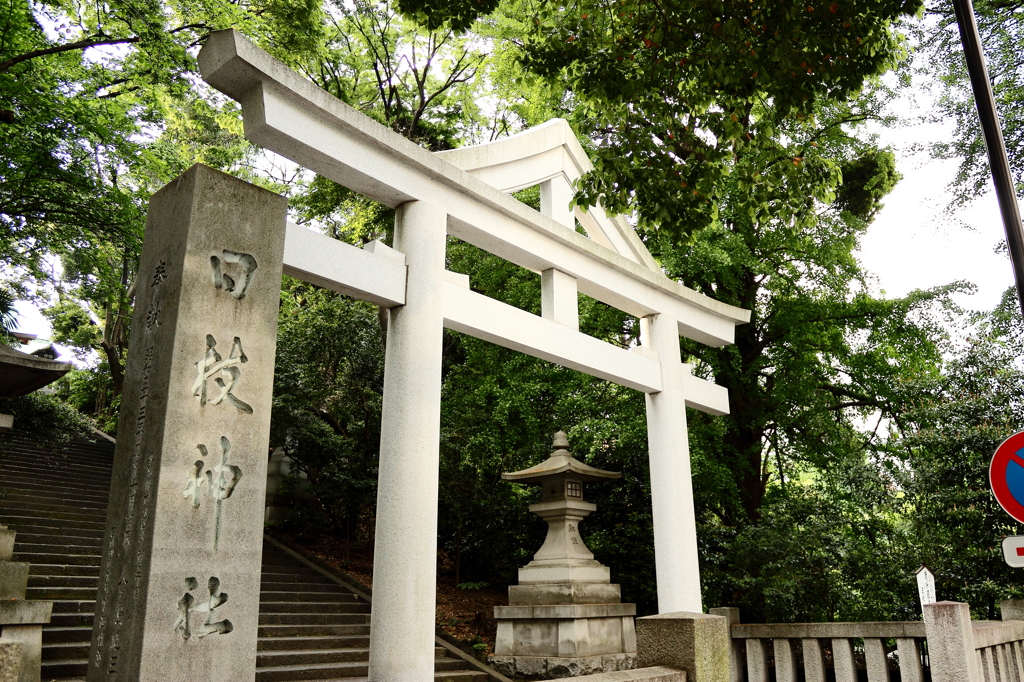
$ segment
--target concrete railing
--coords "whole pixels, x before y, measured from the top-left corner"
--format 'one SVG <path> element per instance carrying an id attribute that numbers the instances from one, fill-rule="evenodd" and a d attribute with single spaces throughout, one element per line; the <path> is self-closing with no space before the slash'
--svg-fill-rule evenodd
<path id="1" fill-rule="evenodd" d="M 1024 679 L 1024 615 L 1020 600 L 1005 600 L 1000 603 L 1003 621 L 970 621 L 969 605 L 955 602 L 941 602 L 925 607 L 925 620 L 928 630 L 929 647 L 932 654 L 932 678 L 934 682 L 1019 682 Z"/>
<path id="2" fill-rule="evenodd" d="M 898 666 L 902 682 L 922 682 L 924 678 L 922 654 L 926 631 L 925 623 L 919 621 L 891 622 L 769 624 L 739 624 L 739 610 L 734 608 L 711 609 L 711 614 L 725 617 L 730 622 L 730 677 L 733 682 L 769 682 L 769 659 L 773 662 L 776 682 L 796 682 L 799 678 L 811 682 L 826 682 L 826 668 L 833 669 L 836 682 L 858 682 L 858 660 L 866 669 L 868 682 L 889 682 L 891 670 Z"/>
<path id="3" fill-rule="evenodd" d="M 644 655 L 649 646 L 640 635 L 641 624 L 649 618 L 638 621 L 638 657 L 647 665 L 668 665 L 687 670 L 689 682 L 793 682 L 824 682 L 828 679 L 837 682 L 889 682 L 897 676 L 905 682 L 1024 682 L 1024 600 L 1006 600 L 1001 603 L 1003 621 L 972 621 L 967 603 L 941 602 L 924 606 L 924 621 L 836 623 L 740 624 L 738 608 L 712 608 L 709 614 L 667 614 L 657 617 L 659 626 L 680 633 L 704 627 L 704 642 L 710 638 L 712 622 L 702 620 L 717 616 L 723 627 L 721 650 L 728 649 L 728 674 L 715 666 L 693 666 L 692 661 L 670 660 L 662 653 Z M 694 633 L 683 639 L 694 642 Z"/>

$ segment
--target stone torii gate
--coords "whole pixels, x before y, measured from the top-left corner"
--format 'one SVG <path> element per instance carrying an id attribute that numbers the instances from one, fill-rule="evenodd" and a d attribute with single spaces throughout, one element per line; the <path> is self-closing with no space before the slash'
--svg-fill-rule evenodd
<path id="1" fill-rule="evenodd" d="M 374 242 L 361 249 L 286 222 L 281 199 L 204 167 L 194 168 L 153 197 L 140 271 L 153 280 L 137 301 L 118 449 L 89 674 L 89 679 L 251 679 L 254 666 L 262 515 L 243 505 L 262 504 L 276 312 L 275 278 L 281 272 L 389 308 L 381 434 L 369 675 L 376 682 L 433 680 L 437 505 L 442 331 L 446 327 L 641 391 L 646 395 L 659 611 L 702 611 L 685 406 L 720 415 L 729 412 L 726 389 L 694 376 L 680 358 L 679 335 L 717 347 L 733 343 L 735 326 L 749 321 L 749 312 L 705 297 L 667 278 L 626 221 L 597 209 L 570 211 L 571 183 L 592 166 L 565 121 L 558 120 L 496 143 L 432 154 L 339 101 L 267 55 L 234 30 L 213 32 L 198 57 L 203 79 L 241 104 L 246 138 L 396 210 L 394 247 Z M 446 235 L 451 235 L 542 275 L 542 313 L 539 317 L 474 292 L 467 276 L 444 270 Z M 578 328 L 578 293 L 584 293 L 641 319 L 641 345 L 628 351 L 584 334 Z M 213 429 L 200 447 L 168 426 L 176 419 Z M 504 193 L 540 183 L 541 213 Z M 205 335 L 184 320 L 186 313 L 210 319 Z M 197 446 L 203 458 L 190 467 L 182 500 L 183 461 L 194 459 Z M 176 521 L 184 503 L 193 521 Z M 161 227 L 171 216 L 188 227 Z M 206 539 L 190 550 L 196 532 Z M 233 605 L 231 622 L 219 619 Z M 192 455 L 171 454 L 189 446 Z"/>

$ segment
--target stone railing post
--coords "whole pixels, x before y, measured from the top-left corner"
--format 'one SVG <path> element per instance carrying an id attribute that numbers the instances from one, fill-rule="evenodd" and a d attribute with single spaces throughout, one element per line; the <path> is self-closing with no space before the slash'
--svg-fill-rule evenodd
<path id="1" fill-rule="evenodd" d="M 982 682 L 982 677 L 975 648 L 969 605 L 965 603 L 943 601 L 924 606 L 924 617 L 931 669 L 931 678 L 933 682 Z"/>
<path id="2" fill-rule="evenodd" d="M 637 644 L 637 667 L 665 666 L 686 671 L 687 682 L 730 682 L 729 650 L 731 639 L 727 617 L 690 612 L 675 612 L 640 618 L 636 622 Z"/>
<path id="3" fill-rule="evenodd" d="M 1024 599 L 1006 599 L 999 602 L 1002 621 L 1024 620 Z"/>
<path id="4" fill-rule="evenodd" d="M 740 623 L 740 609 L 735 607 L 717 607 L 709 609 L 709 614 L 712 615 L 725 617 L 727 622 L 727 631 L 729 635 L 729 654 L 730 682 L 744 682 L 743 668 L 745 660 L 742 641 L 731 637 L 731 626 Z"/>

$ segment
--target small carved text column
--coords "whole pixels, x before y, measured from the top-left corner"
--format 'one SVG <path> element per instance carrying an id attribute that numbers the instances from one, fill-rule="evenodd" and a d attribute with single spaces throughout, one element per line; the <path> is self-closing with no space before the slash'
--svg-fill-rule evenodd
<path id="1" fill-rule="evenodd" d="M 286 215 L 285 198 L 198 164 L 152 196 L 138 275 L 133 315 L 88 676 L 90 682 L 114 680 L 222 681 L 254 679 L 259 602 L 263 519 L 270 413 Z"/>

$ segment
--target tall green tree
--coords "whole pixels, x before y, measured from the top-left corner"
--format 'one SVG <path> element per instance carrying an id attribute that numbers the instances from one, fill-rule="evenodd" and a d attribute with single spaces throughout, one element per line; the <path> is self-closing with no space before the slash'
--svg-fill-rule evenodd
<path id="1" fill-rule="evenodd" d="M 964 329 L 964 340 L 939 375 L 923 377 L 905 387 L 913 397 L 896 418 L 894 431 L 888 444 L 889 456 L 900 462 L 900 487 L 906 491 L 906 517 L 911 524 L 914 543 L 913 559 L 930 567 L 936 574 L 938 598 L 970 603 L 977 618 L 998 619 L 997 605 L 1000 599 L 1022 596 L 1018 572 L 1005 564 L 1001 550 L 1001 538 L 1022 533 L 1022 527 L 1000 508 L 991 492 L 988 479 L 988 466 L 998 445 L 1011 434 L 1024 429 L 1024 409 L 1019 398 L 1024 392 L 1024 371 L 1019 360 L 1022 328 L 1014 290 L 1007 291 L 999 308 Z"/>
<path id="2" fill-rule="evenodd" d="M 927 4 L 929 21 L 917 27 L 919 86 L 929 86 L 938 96 L 933 120 L 953 126 L 950 135 L 931 144 L 931 151 L 937 158 L 955 160 L 958 164 L 957 174 L 952 184 L 951 207 L 980 196 L 991 187 L 991 172 L 951 0 L 935 0 Z M 1021 107 L 1024 96 L 1024 80 L 1019 65 L 1020 41 L 1024 31 L 1023 3 L 1013 0 L 977 0 L 974 4 L 976 21 L 1001 123 L 1012 175 L 1019 195 L 1024 191 L 1024 112 Z"/>

